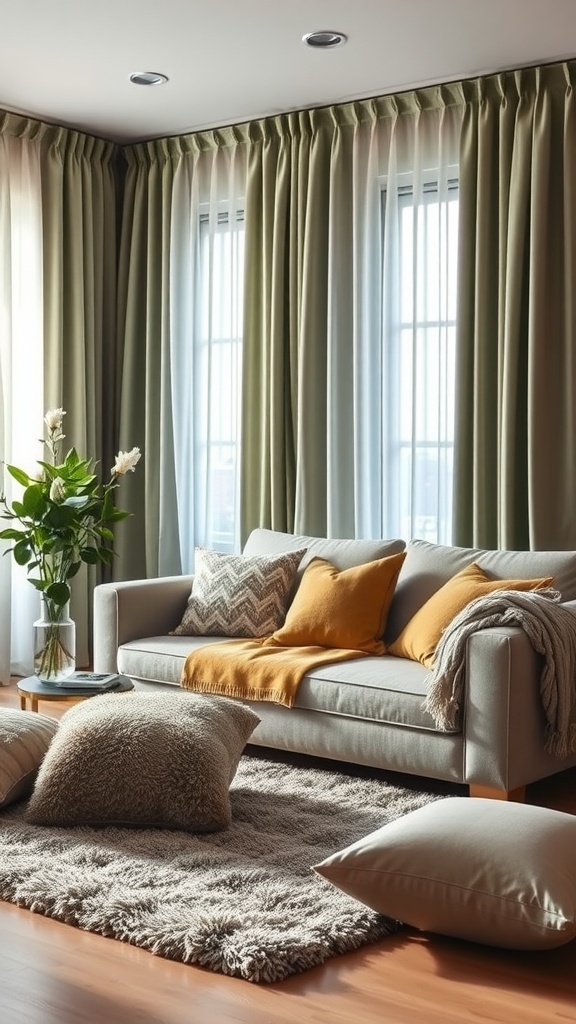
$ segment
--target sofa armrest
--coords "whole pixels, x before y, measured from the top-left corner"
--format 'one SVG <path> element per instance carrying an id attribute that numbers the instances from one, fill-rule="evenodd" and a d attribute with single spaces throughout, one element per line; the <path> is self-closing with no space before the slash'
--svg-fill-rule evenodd
<path id="1" fill-rule="evenodd" d="M 94 616 L 93 629 L 94 641 L 93 663 L 95 672 L 117 672 L 117 652 L 120 645 L 129 641 L 151 636 L 165 636 L 180 623 L 192 586 L 193 575 L 167 577 L 102 584 L 96 587 L 94 593 Z"/>
<path id="2" fill-rule="evenodd" d="M 576 764 L 576 757 L 560 758 L 545 751 L 545 717 L 540 692 L 540 679 L 543 666 L 543 657 L 535 652 L 526 634 L 520 627 L 492 627 L 473 634 L 468 639 L 464 713 L 464 779 L 471 786 L 489 787 L 509 792 Z"/>

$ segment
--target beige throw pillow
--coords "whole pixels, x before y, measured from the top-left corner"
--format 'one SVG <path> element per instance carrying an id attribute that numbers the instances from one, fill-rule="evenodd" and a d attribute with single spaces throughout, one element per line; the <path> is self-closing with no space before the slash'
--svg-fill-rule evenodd
<path id="1" fill-rule="evenodd" d="M 38 769 L 50 745 L 59 725 L 58 721 L 42 714 L 7 708 L 2 708 L 0 712 L 0 809 L 26 796 L 31 792 Z"/>
<path id="2" fill-rule="evenodd" d="M 38 770 L 59 725 L 55 719 L 29 711 L 17 711 L 11 708 L 1 708 L 0 713 L 0 809 L 26 797 L 31 793 Z"/>
<path id="3" fill-rule="evenodd" d="M 222 553 L 197 547 L 194 579 L 191 593 L 181 622 L 171 635 L 223 636 L 257 638 L 270 635 L 281 626 L 285 618 L 288 600 L 297 570 L 305 550 L 286 552 L 277 555 L 251 556 Z"/>
<path id="4" fill-rule="evenodd" d="M 576 875 L 574 853 L 576 846 L 576 816 L 546 808 L 486 799 L 449 798 L 426 805 L 390 823 L 331 856 L 313 868 L 328 881 L 376 911 L 417 928 L 486 944 L 522 950 L 549 949 L 569 942 L 576 937 Z"/>

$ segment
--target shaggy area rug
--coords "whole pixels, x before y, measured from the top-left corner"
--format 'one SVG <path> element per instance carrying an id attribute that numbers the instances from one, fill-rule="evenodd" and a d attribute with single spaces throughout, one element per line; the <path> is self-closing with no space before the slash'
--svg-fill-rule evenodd
<path id="1" fill-rule="evenodd" d="M 134 944 L 161 956 L 255 982 L 274 982 L 317 965 L 329 958 L 377 940 L 396 930 L 399 924 L 371 911 L 312 872 L 311 865 L 391 820 L 446 794 L 430 783 L 430 789 L 404 788 L 380 779 L 356 777 L 321 768 L 311 768 L 244 755 L 231 788 L 233 823 L 226 831 L 205 835 L 151 829 L 103 828 L 56 828 L 25 824 L 19 804 L 0 814 L 0 899 L 96 933 Z"/>

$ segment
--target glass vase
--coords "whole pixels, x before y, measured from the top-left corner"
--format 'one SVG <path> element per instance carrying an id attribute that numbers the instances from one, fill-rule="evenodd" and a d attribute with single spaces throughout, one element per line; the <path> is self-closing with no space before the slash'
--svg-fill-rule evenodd
<path id="1" fill-rule="evenodd" d="M 69 614 L 69 604 L 58 606 L 43 597 L 41 608 L 41 616 L 34 624 L 34 674 L 43 682 L 54 685 L 58 685 L 75 671 L 75 651 L 76 647 L 75 624 Z"/>

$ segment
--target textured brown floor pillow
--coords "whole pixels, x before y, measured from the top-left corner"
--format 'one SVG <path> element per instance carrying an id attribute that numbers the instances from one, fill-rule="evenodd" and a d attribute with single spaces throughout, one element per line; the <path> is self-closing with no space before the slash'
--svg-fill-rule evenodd
<path id="1" fill-rule="evenodd" d="M 107 694 L 94 697 L 74 707 L 62 717 L 58 733 L 41 767 L 27 810 L 27 821 L 38 824 L 147 826 L 205 832 L 226 828 L 231 818 L 229 788 L 245 745 L 260 719 L 248 706 L 232 700 L 189 693 L 168 693 L 133 693 L 126 695 Z"/>

